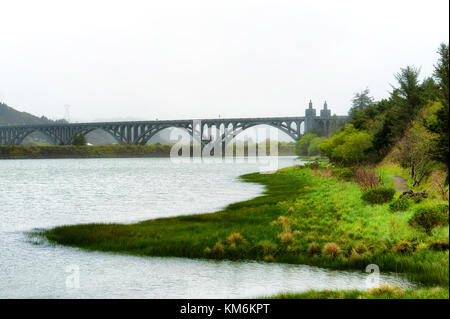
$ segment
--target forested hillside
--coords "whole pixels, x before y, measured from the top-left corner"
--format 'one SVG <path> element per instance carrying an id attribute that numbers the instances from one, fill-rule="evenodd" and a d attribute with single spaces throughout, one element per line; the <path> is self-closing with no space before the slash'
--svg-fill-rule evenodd
<path id="1" fill-rule="evenodd" d="M 420 69 L 412 66 L 407 66 L 394 75 L 396 82 L 392 87 L 389 98 L 378 101 L 373 100 L 368 89 L 356 94 L 349 112 L 350 120 L 349 124 L 336 134 L 328 139 L 322 140 L 315 136 L 306 134 L 297 144 L 297 155 L 314 155 L 319 152 L 328 157 L 333 164 L 340 166 L 376 165 L 383 161 L 387 161 L 408 169 L 414 186 L 418 185 L 436 169 L 445 171 L 446 177 L 446 184 L 448 184 L 449 140 L 449 127 L 448 123 L 449 109 L 449 52 L 447 44 L 442 44 L 438 50 L 439 58 L 435 65 L 434 73 L 420 81 Z"/>
<path id="2" fill-rule="evenodd" d="M 26 112 L 21 112 L 16 110 L 4 103 L 0 103 L 0 125 L 10 125 L 33 124 L 44 124 L 54 122 L 44 117 L 38 117 Z"/>

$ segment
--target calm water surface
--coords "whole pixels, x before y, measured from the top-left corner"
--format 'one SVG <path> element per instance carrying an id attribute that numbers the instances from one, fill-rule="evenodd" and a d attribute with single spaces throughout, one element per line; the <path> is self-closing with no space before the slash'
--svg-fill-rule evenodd
<path id="1" fill-rule="evenodd" d="M 238 262 L 193 260 L 181 258 L 149 258 L 83 251 L 78 249 L 50 245 L 44 241 L 34 243 L 26 234 L 35 228 L 47 228 L 58 225 L 97 222 L 133 222 L 151 218 L 216 211 L 233 202 L 249 199 L 259 195 L 263 189 L 261 185 L 239 182 L 238 175 L 258 171 L 258 165 L 250 163 L 191 163 L 175 164 L 168 159 L 146 158 L 142 159 L 66 159 L 44 160 L 0 160 L 0 298 L 239 298 L 265 296 L 284 291 L 302 291 L 310 289 L 366 289 L 367 274 L 362 272 L 331 271 L 303 265 L 285 265 L 254 262 Z M 68 276 L 67 267 L 75 264 L 80 270 L 80 288 L 67 288 L 66 281 Z M 382 281 L 406 287 L 411 286 L 408 282 L 391 274 L 382 274 Z M 297 163 L 294 157 L 279 158 L 279 167 L 291 166 Z"/>

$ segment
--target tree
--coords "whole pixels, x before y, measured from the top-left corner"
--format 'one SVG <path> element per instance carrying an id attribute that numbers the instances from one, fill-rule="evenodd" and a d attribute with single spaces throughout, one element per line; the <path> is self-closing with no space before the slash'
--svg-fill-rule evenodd
<path id="1" fill-rule="evenodd" d="M 418 77 L 420 73 L 420 69 L 409 66 L 405 67 L 407 68 L 402 68 L 400 72 L 395 75 L 395 77 L 400 87 L 394 90 L 398 97 L 404 98 L 402 102 L 405 111 L 409 112 L 409 118 L 415 117 L 414 116 L 419 109 L 419 108 L 425 104 L 423 91 L 423 87 L 419 83 Z"/>
<path id="2" fill-rule="evenodd" d="M 315 156 L 320 154 L 318 147 L 326 138 L 322 137 L 314 137 L 310 142 L 308 149 L 308 156 Z"/>
<path id="3" fill-rule="evenodd" d="M 307 156 L 308 154 L 308 149 L 310 144 L 313 139 L 318 137 L 316 134 L 312 133 L 307 133 L 301 137 L 296 143 L 295 147 L 295 151 L 298 156 Z"/>
<path id="4" fill-rule="evenodd" d="M 446 165 L 446 179 L 445 183 L 449 184 L 449 49 L 448 44 L 441 44 L 441 45 L 438 51 L 440 57 L 436 66 L 435 67 L 434 76 L 438 82 L 439 90 L 439 100 L 443 106 L 434 114 L 436 115 L 433 120 L 425 120 L 425 126 L 430 132 L 438 134 L 435 140 L 435 146 L 432 157 Z"/>
<path id="5" fill-rule="evenodd" d="M 372 151 L 377 159 L 383 158 L 392 148 L 396 141 L 402 137 L 410 123 L 417 115 L 426 103 L 424 88 L 427 84 L 420 84 L 418 79 L 420 70 L 411 66 L 407 66 L 406 68 L 402 68 L 400 72 L 394 76 L 398 82 L 399 87 L 394 87 L 389 100 L 389 107 L 385 112 L 383 122 L 380 128 L 374 133 L 373 142 L 373 147 Z"/>
<path id="6" fill-rule="evenodd" d="M 352 100 L 352 106 L 349 112 L 349 115 L 352 120 L 358 112 L 365 110 L 368 107 L 374 103 L 373 97 L 369 96 L 370 91 L 367 87 L 366 89 L 360 92 L 355 94 L 353 99 Z"/>
<path id="7" fill-rule="evenodd" d="M 334 163 L 341 165 L 352 165 L 361 163 L 367 159 L 367 151 L 372 146 L 371 137 L 367 132 L 355 129 L 353 125 L 349 124 L 340 132 L 322 142 L 318 147 L 319 151 L 326 155 Z"/>
<path id="8" fill-rule="evenodd" d="M 433 78 L 434 77 L 428 77 L 423 81 L 421 85 L 423 94 L 425 101 L 437 101 L 439 98 L 439 86 Z"/>
<path id="9" fill-rule="evenodd" d="M 410 168 L 410 176 L 413 181 L 413 187 L 419 185 L 423 178 L 431 172 L 433 164 L 430 154 L 432 147 L 432 141 L 433 137 L 431 133 L 425 130 L 420 121 L 414 121 L 411 128 L 409 129 L 398 143 L 398 148 L 400 152 L 401 162 L 407 165 L 404 165 Z"/>
<path id="10" fill-rule="evenodd" d="M 85 135 L 81 134 L 78 134 L 74 136 L 72 140 L 72 145 L 79 146 L 85 146 L 87 143 L 87 139 L 86 141 Z"/>

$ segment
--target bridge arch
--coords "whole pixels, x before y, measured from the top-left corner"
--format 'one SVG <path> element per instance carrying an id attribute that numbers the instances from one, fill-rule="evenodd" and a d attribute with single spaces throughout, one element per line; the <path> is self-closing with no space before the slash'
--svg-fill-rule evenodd
<path id="1" fill-rule="evenodd" d="M 296 124 L 294 128 L 290 126 L 285 122 L 280 123 L 280 124 L 260 122 L 252 122 L 254 123 L 249 123 L 245 125 L 241 125 L 237 127 L 233 128 L 233 129 L 227 136 L 223 136 L 222 139 L 225 143 L 231 141 L 246 130 L 253 128 L 257 126 L 269 126 L 277 129 L 286 135 L 290 137 L 293 141 L 297 141 L 301 136 L 299 133 L 299 129 L 300 125 Z"/>
<path id="2" fill-rule="evenodd" d="M 37 128 L 31 128 L 29 129 L 17 132 L 16 133 L 13 139 L 14 140 L 14 144 L 19 145 L 21 145 L 25 139 L 25 138 L 34 133 L 40 132 L 47 140 L 49 142 L 54 145 L 57 145 L 58 143 L 57 139 L 54 134 L 51 134 L 51 132 Z"/>
<path id="3" fill-rule="evenodd" d="M 153 137 L 159 133 L 165 130 L 170 129 L 179 129 L 188 133 L 191 137 L 195 139 L 200 142 L 202 141 L 197 137 L 200 137 L 200 133 L 197 128 L 193 128 L 192 125 L 181 125 L 181 126 L 170 124 L 166 124 L 168 125 L 152 126 L 143 131 L 134 139 L 133 144 L 146 144 Z"/>

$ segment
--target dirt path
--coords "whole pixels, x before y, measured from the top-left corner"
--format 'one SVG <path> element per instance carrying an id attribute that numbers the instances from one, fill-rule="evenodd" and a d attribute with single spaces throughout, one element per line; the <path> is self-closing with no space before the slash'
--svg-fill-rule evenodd
<path id="1" fill-rule="evenodd" d="M 401 192 L 408 191 L 409 189 L 409 187 L 407 183 L 407 179 L 404 178 L 400 176 L 394 175 L 389 175 L 393 180 L 393 188 L 399 191 L 403 191 Z"/>

